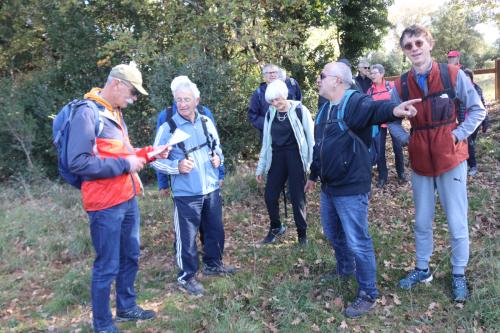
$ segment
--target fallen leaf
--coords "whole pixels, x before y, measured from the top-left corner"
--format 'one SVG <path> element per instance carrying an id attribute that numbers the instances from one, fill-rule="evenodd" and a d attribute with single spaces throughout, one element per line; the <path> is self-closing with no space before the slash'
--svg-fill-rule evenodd
<path id="1" fill-rule="evenodd" d="M 347 329 L 348 327 L 348 326 L 345 320 L 341 322 L 340 327 L 342 329 Z"/>
<path id="2" fill-rule="evenodd" d="M 294 326 L 298 325 L 301 321 L 301 318 L 298 317 L 294 319 L 294 320 L 290 323 Z"/>

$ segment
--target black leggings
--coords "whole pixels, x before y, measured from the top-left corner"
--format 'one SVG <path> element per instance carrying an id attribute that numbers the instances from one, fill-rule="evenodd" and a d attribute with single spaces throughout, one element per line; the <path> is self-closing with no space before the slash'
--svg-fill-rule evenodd
<path id="1" fill-rule="evenodd" d="M 297 230 L 299 236 L 305 236 L 307 227 L 306 218 L 305 195 L 304 188 L 306 180 L 302 162 L 298 149 L 298 148 L 293 149 L 279 150 L 273 150 L 272 163 L 269 171 L 267 175 L 267 179 L 265 191 L 265 200 L 271 224 L 271 228 L 279 228 L 281 224 L 279 212 L 279 197 L 287 178 L 288 180 L 288 187 L 292 204 L 294 218 Z"/>

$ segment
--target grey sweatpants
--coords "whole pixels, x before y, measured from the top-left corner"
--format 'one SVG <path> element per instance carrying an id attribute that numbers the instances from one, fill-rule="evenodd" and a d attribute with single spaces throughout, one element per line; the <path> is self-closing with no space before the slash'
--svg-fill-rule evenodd
<path id="1" fill-rule="evenodd" d="M 435 191 L 437 190 L 441 205 L 445 211 L 450 235 L 452 274 L 463 274 L 469 258 L 469 239 L 467 215 L 468 210 L 467 187 L 467 164 L 464 160 L 463 162 L 451 170 L 437 177 L 421 176 L 412 171 L 412 185 L 416 214 L 415 236 L 416 240 L 416 267 L 420 269 L 425 269 L 429 267 L 429 263 L 433 250 L 433 231 L 432 227 L 435 213 Z"/>

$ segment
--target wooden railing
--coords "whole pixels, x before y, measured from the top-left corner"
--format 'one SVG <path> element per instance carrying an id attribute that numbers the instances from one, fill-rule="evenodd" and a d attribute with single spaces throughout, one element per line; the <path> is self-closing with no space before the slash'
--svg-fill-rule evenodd
<path id="1" fill-rule="evenodd" d="M 495 67 L 493 68 L 488 68 L 476 69 L 473 71 L 475 75 L 488 74 L 495 74 L 494 80 L 495 92 L 495 99 L 496 101 L 500 101 L 500 58 L 499 58 L 495 60 Z M 400 76 L 392 76 L 388 77 L 385 77 L 386 80 L 393 81 L 399 77 Z"/>

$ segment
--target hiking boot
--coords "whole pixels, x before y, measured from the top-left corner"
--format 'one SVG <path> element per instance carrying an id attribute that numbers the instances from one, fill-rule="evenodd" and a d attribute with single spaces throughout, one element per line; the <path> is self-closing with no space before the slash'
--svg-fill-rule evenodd
<path id="1" fill-rule="evenodd" d="M 320 276 L 320 281 L 321 283 L 325 283 L 337 281 L 340 279 L 344 280 L 345 281 L 349 279 L 354 274 L 340 274 L 335 270 Z"/>
<path id="2" fill-rule="evenodd" d="M 478 171 L 477 167 L 471 167 L 469 170 L 468 175 L 472 177 L 476 176 L 478 172 Z"/>
<path id="3" fill-rule="evenodd" d="M 107 328 L 94 331 L 97 333 L 123 333 L 114 325 L 112 325 Z"/>
<path id="4" fill-rule="evenodd" d="M 235 274 L 237 270 L 235 267 L 231 266 L 226 266 L 222 264 L 214 266 L 212 266 L 204 265 L 203 268 L 202 272 L 204 275 L 211 276 L 220 276 L 231 275 Z"/>
<path id="5" fill-rule="evenodd" d="M 354 318 L 362 316 L 370 311 L 375 307 L 376 303 L 376 299 L 370 296 L 363 291 L 360 291 L 356 299 L 350 304 L 348 306 L 345 311 L 345 316 L 349 318 Z"/>
<path id="6" fill-rule="evenodd" d="M 261 244 L 266 244 L 273 243 L 275 242 L 277 237 L 283 235 L 286 231 L 287 227 L 284 225 L 282 225 L 282 226 L 278 228 L 270 229 L 269 233 L 268 234 L 261 242 Z"/>
<path id="7" fill-rule="evenodd" d="M 464 275 L 456 275 L 454 274 L 452 278 L 452 289 L 453 301 L 458 302 L 464 302 L 468 299 L 469 293 L 466 279 Z"/>
<path id="8" fill-rule="evenodd" d="M 148 320 L 152 319 L 156 317 L 156 313 L 154 311 L 150 310 L 145 310 L 138 306 L 136 306 L 130 310 L 122 312 L 121 311 L 117 311 L 115 319 L 116 322 L 134 321 L 141 320 Z"/>
<path id="9" fill-rule="evenodd" d="M 308 245 L 309 242 L 306 235 L 302 235 L 304 236 L 298 236 L 298 241 L 299 245 L 304 245 L 302 246 Z"/>
<path id="10" fill-rule="evenodd" d="M 377 185 L 376 183 L 377 188 L 383 188 L 385 186 L 386 180 L 382 179 L 380 179 L 379 181 L 378 179 Z"/>
<path id="11" fill-rule="evenodd" d="M 205 291 L 201 283 L 200 283 L 193 277 L 187 281 L 183 280 L 178 280 L 178 286 L 182 291 L 186 292 L 190 295 L 196 296 L 200 296 L 203 295 L 204 291 Z"/>
<path id="12" fill-rule="evenodd" d="M 433 278 L 431 271 L 428 269 L 424 271 L 416 268 L 414 270 L 409 273 L 406 277 L 400 280 L 399 284 L 400 288 L 409 290 L 419 283 L 425 283 L 427 284 L 431 282 Z"/>

